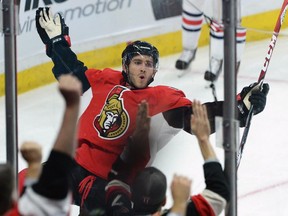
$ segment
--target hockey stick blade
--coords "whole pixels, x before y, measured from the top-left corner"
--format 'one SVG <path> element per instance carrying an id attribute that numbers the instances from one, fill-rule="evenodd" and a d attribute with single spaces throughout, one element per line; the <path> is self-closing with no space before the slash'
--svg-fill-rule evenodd
<path id="1" fill-rule="evenodd" d="M 285 17 L 286 12 L 288 8 L 288 0 L 284 0 L 275 26 L 273 34 L 271 38 L 266 56 L 264 60 L 264 63 L 258 78 L 258 82 L 261 90 L 262 86 L 270 61 L 273 52 L 276 44 L 277 38 L 279 34 L 281 27 Z M 244 146 L 246 142 L 250 127 L 253 115 L 253 106 L 251 106 L 247 117 L 245 127 L 240 143 L 238 151 L 237 160 L 237 168 L 239 167 L 241 160 L 243 152 Z"/>

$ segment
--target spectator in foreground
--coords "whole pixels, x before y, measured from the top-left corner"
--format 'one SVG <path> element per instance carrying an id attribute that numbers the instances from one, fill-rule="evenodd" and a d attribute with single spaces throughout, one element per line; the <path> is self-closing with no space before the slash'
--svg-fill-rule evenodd
<path id="1" fill-rule="evenodd" d="M 61 126 L 47 162 L 42 166 L 41 162 L 42 156 L 42 151 L 40 145 L 34 142 L 24 142 L 20 149 L 22 156 L 28 162 L 28 167 L 25 172 L 25 179 L 24 188 L 18 202 L 13 205 L 12 192 L 13 191 L 11 186 L 13 178 L 11 169 L 6 165 L 4 170 L 0 169 L 0 183 L 4 178 L 8 185 L 0 192 L 1 210 L 0 215 L 10 216 L 23 215 L 35 215 L 40 216 L 49 215 L 68 216 L 72 199 L 72 194 L 70 186 L 69 174 L 74 164 L 74 155 L 77 144 L 76 140 L 77 122 L 79 113 L 80 97 L 82 93 L 82 86 L 78 79 L 70 75 L 62 75 L 59 80 L 59 90 L 65 101 L 65 109 Z M 4 198 L 7 208 L 5 209 L 2 208 L 2 191 L 7 191 Z"/>
<path id="2" fill-rule="evenodd" d="M 183 176 L 174 175 L 171 186 L 171 190 L 173 199 L 173 205 L 169 210 L 161 211 L 166 202 L 166 196 L 167 184 L 165 175 L 158 169 L 154 167 L 148 167 L 141 171 L 132 182 L 131 187 L 127 184 L 129 177 L 129 170 L 137 161 L 141 161 L 141 152 L 145 152 L 145 142 L 142 141 L 148 138 L 150 121 L 147 115 L 147 104 L 142 103 L 138 112 L 137 121 L 142 123 L 137 125 L 136 132 L 132 135 L 133 141 L 126 149 L 125 155 L 128 157 L 120 157 L 117 169 L 111 170 L 110 175 L 110 180 L 106 189 L 107 211 L 107 215 L 170 215 L 174 214 L 191 216 L 196 215 L 219 215 L 223 210 L 229 200 L 229 192 L 228 183 L 226 179 L 221 165 L 218 160 L 213 148 L 209 140 L 210 131 L 210 127 L 205 106 L 201 105 L 199 101 L 193 100 L 193 113 L 191 117 L 191 128 L 197 139 L 204 161 L 204 172 L 206 187 L 201 194 L 190 196 L 191 180 Z M 137 130 L 142 132 L 137 138 Z M 129 155 L 135 156 L 130 158 Z"/>

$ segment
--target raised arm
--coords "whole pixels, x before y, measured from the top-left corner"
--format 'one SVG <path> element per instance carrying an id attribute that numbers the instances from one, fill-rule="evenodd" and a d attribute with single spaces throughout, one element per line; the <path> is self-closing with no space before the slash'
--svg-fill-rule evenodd
<path id="1" fill-rule="evenodd" d="M 63 74 L 72 74 L 78 78 L 82 83 L 83 92 L 87 91 L 91 87 L 85 75 L 87 68 L 82 62 L 78 60 L 76 54 L 70 49 L 71 43 L 69 35 L 69 27 L 65 23 L 64 19 L 59 12 L 54 18 L 50 8 L 49 7 L 37 9 L 35 18 L 37 31 L 42 41 L 46 47 L 46 52 L 47 56 L 51 58 L 54 64 L 54 66 L 52 70 L 55 77 L 57 79 Z"/>
<path id="2" fill-rule="evenodd" d="M 213 148 L 211 145 L 209 138 L 211 132 L 210 125 L 207 114 L 206 106 L 202 106 L 199 101 L 194 100 L 193 103 L 193 114 L 191 117 L 191 129 L 193 133 L 197 138 L 200 149 L 203 157 L 205 161 L 210 160 L 217 160 L 217 158 Z"/>
<path id="3" fill-rule="evenodd" d="M 52 148 L 53 151 L 57 151 L 65 154 L 72 158 L 74 158 L 75 151 L 76 147 L 76 125 L 78 118 L 79 109 L 80 103 L 81 87 L 81 83 L 77 79 L 70 75 L 62 75 L 59 79 L 59 89 L 65 101 L 65 111 L 63 116 L 63 120 L 55 142 Z M 26 178 L 37 179 L 41 173 L 41 169 L 42 165 L 41 163 L 42 157 L 42 150 L 41 145 L 35 142 L 31 141 L 26 141 L 20 146 L 20 151 L 22 156 L 27 163 L 28 167 L 26 174 Z"/>
<path id="4" fill-rule="evenodd" d="M 25 178 L 25 185 L 32 183 L 33 183 L 38 180 L 39 177 L 41 173 L 42 167 L 42 149 L 41 145 L 35 142 L 30 141 L 26 141 L 21 145 L 20 150 L 22 156 L 27 163 L 28 166 L 26 171 Z"/>
<path id="5" fill-rule="evenodd" d="M 192 132 L 196 135 L 201 152 L 202 155 L 205 162 L 203 168 L 204 166 L 204 174 L 206 186 L 205 190 L 200 195 L 196 196 L 192 196 L 191 198 L 198 212 L 202 210 L 197 208 L 200 205 L 208 202 L 210 207 L 210 211 L 213 211 L 215 215 L 220 214 L 225 207 L 227 202 L 229 201 L 229 189 L 227 179 L 226 179 L 221 165 L 218 161 L 217 157 L 209 139 L 210 130 L 210 126 L 207 115 L 206 106 L 201 105 L 199 101 L 193 100 L 193 113 L 191 117 L 191 126 Z M 188 208 L 187 216 L 190 210 L 195 208 Z"/>
<path id="6" fill-rule="evenodd" d="M 108 177 L 109 182 L 106 188 L 106 207 L 107 215 L 132 215 L 132 209 L 131 196 L 130 185 L 134 178 L 136 173 L 134 172 L 144 169 L 146 163 L 141 163 L 146 160 L 147 155 L 147 151 L 149 151 L 149 144 L 148 140 L 150 128 L 150 123 L 151 119 L 148 115 L 148 105 L 146 101 L 142 101 L 139 105 L 136 120 L 136 127 L 130 139 L 122 153 L 118 158 L 113 165 Z M 135 170 L 136 166 L 139 169 Z"/>
<path id="7" fill-rule="evenodd" d="M 68 215 L 71 200 L 70 187 L 70 174 L 71 170 L 74 166 L 74 154 L 77 146 L 76 137 L 77 125 L 80 103 L 80 97 L 82 90 L 81 82 L 75 77 L 69 74 L 60 76 L 59 81 L 59 90 L 63 97 L 65 102 L 65 108 L 62 122 L 57 136 L 47 161 L 43 165 L 41 174 L 38 181 L 30 186 L 28 186 L 19 200 L 19 211 L 21 215 Z M 39 163 L 39 150 L 37 154 L 26 154 L 25 159 L 30 158 L 29 160 Z M 22 154 L 25 153 L 25 148 L 21 149 Z"/>
<path id="8" fill-rule="evenodd" d="M 65 109 L 61 126 L 58 135 L 54 144 L 53 149 L 54 150 L 61 152 L 68 155 L 72 158 L 74 158 L 75 150 L 77 146 L 76 139 L 77 124 L 80 106 L 81 84 L 76 78 L 70 75 L 62 75 L 59 79 L 59 90 L 65 102 Z"/>
<path id="9" fill-rule="evenodd" d="M 173 199 L 173 203 L 169 213 L 168 216 L 179 215 L 186 215 L 187 203 L 187 199 L 188 201 L 191 191 L 191 183 L 192 181 L 188 178 L 184 176 L 174 174 L 171 185 L 170 187 Z"/>
<path id="10" fill-rule="evenodd" d="M 129 184 L 133 179 L 139 170 L 145 168 L 146 164 L 144 161 L 149 161 L 150 157 L 149 150 L 150 152 L 149 145 L 149 139 L 150 123 L 151 119 L 148 115 L 149 111 L 148 110 L 148 104 L 146 101 L 142 101 L 138 106 L 138 110 L 136 118 L 136 127 L 132 134 L 129 138 L 129 140 L 125 147 L 123 151 L 118 157 L 114 163 L 108 177 L 109 180 L 114 179 L 119 179 Z"/>

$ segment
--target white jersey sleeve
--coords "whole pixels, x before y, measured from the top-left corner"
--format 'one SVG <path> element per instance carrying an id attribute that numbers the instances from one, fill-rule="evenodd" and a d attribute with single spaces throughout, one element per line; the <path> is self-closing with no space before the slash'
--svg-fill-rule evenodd
<path id="1" fill-rule="evenodd" d="M 72 200 L 72 193 L 68 193 L 68 195 L 63 199 L 57 200 L 44 197 L 36 193 L 32 188 L 33 187 L 28 186 L 25 191 L 23 195 L 19 198 L 18 205 L 19 213 L 24 216 L 30 215 L 37 216 L 46 216 L 50 215 L 57 216 L 65 216 L 69 215 L 70 211 L 70 207 Z"/>

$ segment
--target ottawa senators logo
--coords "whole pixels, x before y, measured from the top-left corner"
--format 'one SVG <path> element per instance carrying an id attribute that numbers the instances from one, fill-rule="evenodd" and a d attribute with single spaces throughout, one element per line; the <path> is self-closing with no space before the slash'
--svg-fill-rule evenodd
<path id="1" fill-rule="evenodd" d="M 107 99 L 106 97 L 106 102 L 102 109 L 100 114 L 95 117 L 94 122 L 94 126 L 95 128 L 98 132 L 99 136 L 105 139 L 115 139 L 121 137 L 126 131 L 128 127 L 129 123 L 129 119 L 126 111 L 123 104 L 123 100 L 121 97 L 124 91 L 128 90 L 128 89 L 122 86 L 115 86 L 109 93 Z"/>

